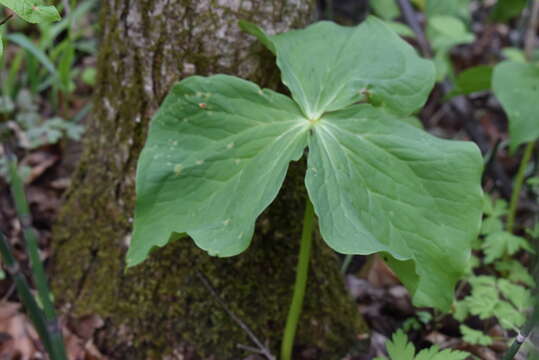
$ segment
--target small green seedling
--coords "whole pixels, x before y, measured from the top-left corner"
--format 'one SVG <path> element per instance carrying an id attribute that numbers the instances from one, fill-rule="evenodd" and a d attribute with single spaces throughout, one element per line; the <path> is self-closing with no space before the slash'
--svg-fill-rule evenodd
<path id="1" fill-rule="evenodd" d="M 468 269 L 471 242 L 477 235 L 481 224 L 482 192 L 480 184 L 482 158 L 474 143 L 439 139 L 403 120 L 423 106 L 435 82 L 435 69 L 431 62 L 418 57 L 414 49 L 402 40 L 384 23 L 373 17 L 356 27 L 342 27 L 330 22 L 321 22 L 303 29 L 270 36 L 254 25 L 243 21 L 242 28 L 257 37 L 275 56 L 284 83 L 290 90 L 292 98 L 258 86 L 254 83 L 231 76 L 189 77 L 174 86 L 151 123 L 148 138 L 138 163 L 137 194 L 133 239 L 127 256 L 128 267 L 145 261 L 152 247 L 165 245 L 173 233 L 187 233 L 198 246 L 214 256 L 227 257 L 242 253 L 250 244 L 257 218 L 276 196 L 283 182 L 290 162 L 299 160 L 308 148 L 305 182 L 308 194 L 295 293 L 283 342 L 282 360 L 289 359 L 304 292 L 314 213 L 318 216 L 322 238 L 335 251 L 346 254 L 369 254 L 381 252 L 411 292 L 415 303 L 447 310 L 452 302 L 455 283 Z"/>
<path id="2" fill-rule="evenodd" d="M 466 352 L 446 349 L 442 350 L 437 346 L 435 345 L 427 349 L 422 350 L 416 354 L 415 346 L 410 342 L 405 334 L 402 330 L 399 330 L 393 334 L 392 339 L 386 342 L 386 346 L 389 357 L 390 360 L 464 360 L 469 358 L 470 354 Z M 386 358 L 379 358 L 379 357 L 374 360 L 389 360 Z"/>

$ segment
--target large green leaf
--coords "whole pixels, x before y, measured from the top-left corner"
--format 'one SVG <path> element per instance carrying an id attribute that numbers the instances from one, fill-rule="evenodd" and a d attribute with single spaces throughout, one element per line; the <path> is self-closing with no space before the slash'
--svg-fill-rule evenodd
<path id="1" fill-rule="evenodd" d="M 397 260 L 412 260 L 415 264 L 415 278 L 408 271 L 401 278 L 414 291 L 415 304 L 448 308 L 452 301 L 454 284 L 464 273 L 470 254 L 470 244 L 479 232 L 483 201 L 480 183 L 482 160 L 479 150 L 471 143 L 438 139 L 380 110 L 364 104 L 325 115 L 314 127 L 310 148 L 306 184 L 316 212 L 319 217 L 322 236 L 329 245 L 337 251 L 346 254 L 368 254 L 381 251 L 389 253 Z"/>
<path id="2" fill-rule="evenodd" d="M 404 115 L 412 113 L 424 104 L 434 83 L 434 68 L 430 61 L 419 58 L 413 48 L 405 42 L 383 22 L 373 17 L 369 18 L 357 27 L 343 27 L 331 22 L 320 22 L 310 26 L 303 30 L 290 31 L 279 35 L 269 36 L 256 26 L 243 22 L 242 27 L 257 37 L 277 55 L 277 64 L 281 71 L 283 83 L 290 89 L 292 96 L 301 107 L 306 117 L 313 120 L 317 119 L 325 112 L 337 110 L 367 98 L 373 102 L 391 109 L 395 112 Z"/>
<path id="3" fill-rule="evenodd" d="M 414 295 L 415 303 L 446 309 L 451 304 L 454 283 L 467 269 L 471 240 L 477 236 L 483 202 L 480 184 L 482 162 L 477 148 L 473 144 L 436 139 L 403 120 L 424 103 L 434 82 L 434 69 L 431 62 L 420 59 L 414 51 L 381 21 L 370 18 L 362 26 L 348 28 L 325 22 L 300 30 L 270 37 L 253 24 L 243 23 L 243 28 L 256 35 L 277 57 L 283 80 L 289 87 L 296 102 L 283 95 L 260 89 L 250 82 L 222 75 L 207 78 L 195 77 L 185 79 L 175 86 L 152 121 L 147 142 L 140 158 L 137 175 L 137 199 L 133 239 L 128 256 L 129 266 L 142 262 L 152 247 L 165 245 L 173 233 L 190 235 L 198 246 L 217 256 L 231 256 L 243 251 L 249 244 L 257 217 L 275 197 L 282 183 L 289 162 L 300 158 L 307 143 L 311 149 L 306 184 L 320 221 L 322 234 L 329 246 L 343 253 L 364 254 L 380 251 L 388 255 L 388 260 Z M 362 100 L 375 104 L 354 104 Z"/>
<path id="4" fill-rule="evenodd" d="M 508 116 L 509 121 L 510 139 L 510 144 L 513 151 L 519 144 L 537 140 L 539 136 L 539 66 L 535 64 L 527 64 L 507 61 L 501 63 L 495 67 L 493 77 L 493 89 L 495 94 L 500 101 Z"/>
<path id="5" fill-rule="evenodd" d="M 0 0 L 0 5 L 6 6 L 12 10 L 23 19 L 31 23 L 36 23 L 57 21 L 61 18 L 57 10 L 54 6 L 48 6 L 41 0 Z"/>
<path id="6" fill-rule="evenodd" d="M 208 78 L 192 77 L 184 80 L 174 87 L 152 121 L 147 142 L 140 157 L 137 172 L 137 197 L 134 232 L 128 255 L 128 265 L 134 265 L 144 260 L 152 246 L 165 246 L 172 232 L 189 234 L 199 247 L 216 256 L 230 256 L 238 254 L 248 247 L 252 237 L 256 218 L 275 197 L 283 181 L 290 161 L 300 158 L 307 143 L 309 122 L 302 117 L 299 107 L 290 98 L 268 90 L 261 90 L 254 83 L 224 75 L 219 75 Z"/>

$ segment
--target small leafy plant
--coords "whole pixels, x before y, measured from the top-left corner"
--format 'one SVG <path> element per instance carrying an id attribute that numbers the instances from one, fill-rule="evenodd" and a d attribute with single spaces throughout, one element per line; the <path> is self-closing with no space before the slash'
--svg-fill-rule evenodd
<path id="1" fill-rule="evenodd" d="M 470 261 L 470 270 L 458 287 L 457 298 L 452 307 L 451 315 L 460 323 L 459 327 L 463 342 L 483 346 L 491 346 L 495 339 L 488 335 L 491 331 L 491 327 L 497 324 L 505 331 L 516 331 L 523 326 L 530 313 L 533 306 L 532 290 L 535 286 L 535 281 L 527 268 L 518 260 L 513 257 L 518 254 L 530 256 L 535 253 L 527 239 L 513 234 L 506 231 L 503 220 L 508 215 L 508 207 L 506 201 L 499 199 L 494 200 L 485 195 L 484 212 L 485 216 L 482 225 L 479 238 L 473 242 L 472 247 L 475 252 Z M 428 312 L 418 312 L 415 317 L 411 317 L 404 322 L 401 328 L 404 332 L 419 330 L 424 324 L 436 328 L 442 325 Z M 467 326 L 466 322 L 473 323 L 473 318 L 484 320 L 484 328 L 478 330 Z M 536 237 L 531 229 L 527 229 L 531 238 Z"/>
<path id="2" fill-rule="evenodd" d="M 0 175 L 3 167 L 7 167 L 11 191 L 15 206 L 23 232 L 26 243 L 26 249 L 30 262 L 34 282 L 37 289 L 37 295 L 33 295 L 17 260 L 13 255 L 10 245 L 4 235 L 0 232 L 0 254 L 4 261 L 6 270 L 12 277 L 21 300 L 51 360 L 66 360 L 67 356 L 63 340 L 62 331 L 57 318 L 52 297 L 48 285 L 43 264 L 39 256 L 37 234 L 31 225 L 32 221 L 28 204 L 25 193 L 22 179 L 19 174 L 16 158 L 0 147 L 0 152 L 3 156 L 0 162 Z M 0 0 L 0 5 L 6 6 L 23 19 L 31 23 L 37 23 L 55 21 L 61 18 L 55 6 L 47 6 L 40 0 Z M 0 59 L 3 53 L 3 46 L 2 39 L 0 39 Z M 2 21 L 0 25 L 10 19 L 11 15 Z"/>
<path id="3" fill-rule="evenodd" d="M 408 339 L 401 329 L 393 334 L 392 339 L 386 343 L 386 347 L 389 354 L 389 360 L 464 360 L 468 358 L 470 354 L 462 351 L 447 350 L 440 350 L 438 346 L 435 345 L 427 349 L 422 350 L 416 354 L 416 350 L 413 344 L 408 341 Z M 387 358 L 377 358 L 374 360 L 387 360 Z"/>
<path id="4" fill-rule="evenodd" d="M 484 256 L 481 260 L 474 256 L 472 262 L 474 266 L 483 275 L 475 275 L 472 270 L 466 278 L 466 282 L 470 288 L 469 294 L 455 303 L 453 317 L 462 322 L 472 315 L 482 319 L 496 318 L 503 329 L 514 330 L 522 326 L 526 319 L 525 313 L 533 306 L 531 289 L 535 286 L 534 280 L 528 270 L 517 260 L 511 257 L 520 251 L 535 253 L 526 239 L 506 231 L 501 218 L 507 215 L 508 211 L 506 202 L 498 199 L 494 202 L 490 199 L 486 199 L 484 211 L 486 216 L 481 229 L 481 236 L 473 245 L 474 250 L 482 251 Z M 482 345 L 487 345 L 489 337 L 481 332 L 482 336 L 463 325 L 461 331 L 466 342 Z"/>
<path id="5" fill-rule="evenodd" d="M 183 80 L 174 86 L 151 123 L 147 141 L 138 162 L 136 206 L 133 237 L 127 257 L 128 267 L 141 263 L 155 246 L 165 246 L 173 233 L 189 235 L 197 245 L 211 255 L 223 257 L 237 255 L 249 246 L 257 217 L 275 198 L 283 182 L 289 162 L 299 160 L 308 148 L 305 182 L 308 193 L 296 285 L 281 350 L 282 360 L 290 359 L 294 335 L 303 299 L 315 213 L 319 219 L 321 235 L 330 248 L 345 254 L 367 254 L 381 252 L 411 292 L 415 303 L 447 310 L 452 303 L 454 284 L 468 269 L 471 242 L 479 232 L 482 211 L 481 156 L 474 143 L 439 139 L 406 122 L 410 115 L 423 106 L 435 82 L 435 69 L 431 62 L 418 57 L 414 49 L 402 40 L 384 23 L 373 17 L 356 27 L 343 27 L 326 21 L 302 29 L 271 36 L 252 24 L 242 21 L 241 27 L 258 38 L 275 56 L 284 84 L 289 88 L 292 98 L 257 86 L 251 82 L 227 75 L 195 76 Z"/>

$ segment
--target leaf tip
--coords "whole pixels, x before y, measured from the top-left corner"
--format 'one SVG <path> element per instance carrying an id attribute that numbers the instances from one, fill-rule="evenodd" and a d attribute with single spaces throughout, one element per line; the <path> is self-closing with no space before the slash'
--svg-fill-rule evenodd
<path id="1" fill-rule="evenodd" d="M 275 55 L 276 53 L 276 49 L 268 34 L 258 26 L 255 24 L 245 20 L 239 20 L 238 24 L 241 30 L 249 34 L 254 36 L 269 50 Z"/>

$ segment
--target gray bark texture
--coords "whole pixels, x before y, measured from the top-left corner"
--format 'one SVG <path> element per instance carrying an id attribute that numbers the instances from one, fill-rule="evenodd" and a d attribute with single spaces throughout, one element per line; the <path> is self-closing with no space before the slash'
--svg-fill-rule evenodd
<path id="1" fill-rule="evenodd" d="M 258 221 L 256 235 L 250 248 L 236 257 L 223 259 L 213 258 L 197 248 L 190 239 L 182 239 L 156 250 L 146 262 L 126 272 L 124 258 L 130 239 L 135 194 L 134 183 L 137 158 L 144 142 L 149 121 L 173 83 L 190 75 L 231 74 L 254 81 L 264 87 L 278 88 L 279 74 L 272 57 L 254 38 L 241 32 L 236 22 L 242 18 L 258 24 L 271 33 L 302 27 L 311 22 L 314 4 L 306 0 L 108 0 L 101 3 L 101 39 L 94 110 L 84 141 L 84 151 L 54 230 L 53 286 L 55 295 L 65 314 L 75 319 L 97 314 L 106 324 L 97 331 L 96 342 L 99 348 L 113 359 L 214 359 L 233 360 L 245 358 L 250 354 L 237 345 L 254 346 L 246 334 L 228 315 L 196 274 L 204 274 L 230 310 L 234 313 L 277 353 L 293 288 L 305 194 L 303 185 L 304 163 L 293 164 L 283 189 L 277 199 Z M 366 333 L 365 324 L 345 290 L 335 254 L 318 238 L 315 243 L 304 310 L 297 335 L 297 358 L 339 359 L 357 344 L 357 337 Z"/>

